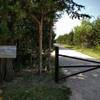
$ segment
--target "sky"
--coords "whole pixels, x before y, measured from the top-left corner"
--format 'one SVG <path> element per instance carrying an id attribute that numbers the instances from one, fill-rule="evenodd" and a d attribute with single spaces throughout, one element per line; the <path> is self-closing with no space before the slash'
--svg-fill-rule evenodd
<path id="1" fill-rule="evenodd" d="M 56 34 L 56 38 L 60 35 L 62 35 L 70 32 L 75 26 L 80 25 L 80 20 L 76 19 L 73 19 L 73 20 L 65 13 L 66 14 L 62 15 L 62 18 L 61 18 L 56 22 L 54 26 L 54 30 Z M 90 15 L 90 16 L 94 16 L 92 18 L 92 20 L 95 20 L 99 15 L 100 17 L 100 0 L 74 0 L 75 2 L 83 5 L 84 7 L 85 5 L 85 9 L 81 9 L 83 10 L 80 12 L 85 13 L 86 13 Z"/>

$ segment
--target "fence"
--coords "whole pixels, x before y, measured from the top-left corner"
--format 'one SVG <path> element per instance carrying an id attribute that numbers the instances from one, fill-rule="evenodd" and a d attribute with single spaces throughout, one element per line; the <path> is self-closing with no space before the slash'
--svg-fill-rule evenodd
<path id="1" fill-rule="evenodd" d="M 76 57 L 68 56 L 60 54 L 59 53 L 59 47 L 56 46 L 55 49 L 55 82 L 58 83 L 59 81 L 60 80 L 73 76 L 78 74 L 87 72 L 100 68 L 100 61 L 92 60 L 80 58 Z M 63 57 L 67 58 L 65 57 L 79 60 L 90 62 L 95 63 L 94 65 L 89 65 L 91 64 L 85 65 L 72 65 L 60 66 L 59 63 L 59 57 Z M 83 67 L 88 68 L 86 67 L 91 68 L 86 70 L 85 70 L 77 72 L 78 73 L 71 74 L 63 77 L 59 77 L 59 73 L 60 73 L 59 69 L 62 68 L 82 68 Z"/>

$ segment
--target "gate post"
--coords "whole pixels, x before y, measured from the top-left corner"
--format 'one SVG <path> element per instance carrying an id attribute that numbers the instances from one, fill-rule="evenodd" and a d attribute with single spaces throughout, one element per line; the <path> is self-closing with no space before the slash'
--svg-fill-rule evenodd
<path id="1" fill-rule="evenodd" d="M 59 47 L 55 47 L 55 82 L 58 83 L 59 79 Z"/>

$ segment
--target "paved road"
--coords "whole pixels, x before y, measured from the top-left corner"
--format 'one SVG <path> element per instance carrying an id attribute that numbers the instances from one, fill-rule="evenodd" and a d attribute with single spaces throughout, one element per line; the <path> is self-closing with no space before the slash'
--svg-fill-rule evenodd
<path id="1" fill-rule="evenodd" d="M 96 69 L 98 70 L 91 71 L 83 74 L 82 73 L 78 75 L 68 78 L 67 77 L 67 81 L 64 83 L 71 88 L 72 92 L 72 97 L 71 95 L 70 100 L 100 100 L 100 69 Z M 83 61 L 73 59 L 69 58 L 60 57 L 59 59 L 60 63 L 58 64 L 63 65 L 74 65 L 72 64 L 76 65 L 81 64 L 83 65 L 86 64 L 84 65 L 89 64 L 93 64 L 95 63 L 90 63 Z M 77 52 L 73 50 L 66 49 L 62 49 L 58 52 L 61 54 L 72 56 L 83 58 L 88 59 L 95 59 L 93 58 L 88 56 L 81 53 Z M 65 74 L 69 74 L 82 70 L 86 69 L 87 68 L 66 68 L 68 69 L 63 69 L 63 71 Z"/>

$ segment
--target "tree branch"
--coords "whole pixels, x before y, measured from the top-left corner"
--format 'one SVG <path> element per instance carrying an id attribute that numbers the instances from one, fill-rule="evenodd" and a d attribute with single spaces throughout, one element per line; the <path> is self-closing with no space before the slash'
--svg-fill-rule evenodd
<path id="1" fill-rule="evenodd" d="M 36 16 L 32 15 L 31 16 L 39 25 L 40 23 L 40 22 Z"/>

